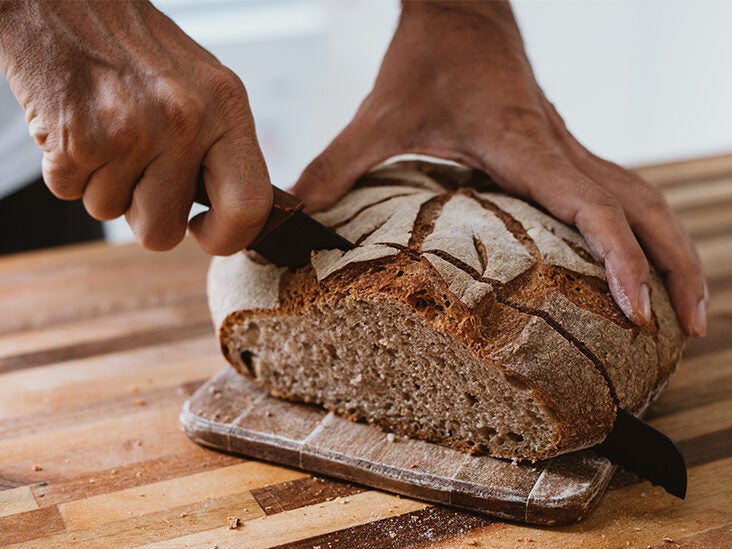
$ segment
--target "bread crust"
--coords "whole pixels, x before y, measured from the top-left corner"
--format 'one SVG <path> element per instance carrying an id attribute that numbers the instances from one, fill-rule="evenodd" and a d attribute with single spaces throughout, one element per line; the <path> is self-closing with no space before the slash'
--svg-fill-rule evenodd
<path id="1" fill-rule="evenodd" d="M 633 413 L 640 414 L 665 386 L 681 355 L 685 340 L 658 273 L 653 272 L 651 290 L 654 323 L 641 329 L 628 321 L 613 301 L 601 266 L 592 256 L 582 237 L 574 230 L 527 203 L 497 192 L 489 177 L 471 170 L 419 162 L 406 162 L 382 168 L 366 176 L 346 198 L 319 218 L 360 245 L 353 252 L 316 251 L 311 264 L 295 272 L 256 263 L 244 254 L 213 260 L 209 276 L 209 300 L 224 354 L 234 367 L 278 396 L 315 403 L 353 419 L 371 421 L 387 429 L 472 452 L 486 452 L 503 458 L 538 460 L 586 447 L 601 441 L 611 429 L 618 406 Z M 550 434 L 539 448 L 518 441 L 512 446 L 484 441 L 476 441 L 473 432 L 457 436 L 396 417 L 383 417 L 372 409 L 349 408 L 311 388 L 305 389 L 295 382 L 280 384 L 274 377 L 260 376 L 250 357 L 258 354 L 258 344 L 242 328 L 277 318 L 303 321 L 328 311 L 347 311 L 348 305 L 365 311 L 394 310 L 418 323 L 424 334 L 449 342 L 450 351 L 468 364 L 484 364 L 485 376 L 505 380 L 507 392 L 523 386 L 528 399 L 541 407 L 542 417 Z M 331 324 L 355 342 L 367 336 Z M 308 355 L 282 350 L 283 364 Z M 472 375 L 483 375 L 471 365 Z M 394 366 L 407 370 L 409 363 Z M 312 334 L 317 346 L 318 332 Z"/>

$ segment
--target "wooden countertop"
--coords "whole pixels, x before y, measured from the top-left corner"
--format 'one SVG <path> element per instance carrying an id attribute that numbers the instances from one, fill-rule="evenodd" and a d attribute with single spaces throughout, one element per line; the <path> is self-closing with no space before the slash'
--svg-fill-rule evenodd
<path id="1" fill-rule="evenodd" d="M 0 544 L 20 544 L 29 547 L 129 547 L 138 545 L 184 547 L 378 547 L 429 546 L 444 547 L 731 547 L 732 538 L 732 155 L 640 169 L 645 176 L 659 184 L 686 224 L 698 246 L 711 287 L 709 336 L 692 342 L 676 375 L 647 418 L 679 443 L 690 467 L 688 498 L 683 502 L 620 471 L 596 510 L 580 524 L 555 528 L 532 528 L 442 508 L 264 463 L 201 449 L 186 438 L 177 425 L 181 404 L 200 384 L 224 365 L 210 324 L 204 293 L 208 259 L 189 241 L 171 253 L 148 253 L 135 246 L 89 245 L 8 257 L 0 260 Z M 229 530 L 230 517 L 239 517 L 242 526 Z"/>

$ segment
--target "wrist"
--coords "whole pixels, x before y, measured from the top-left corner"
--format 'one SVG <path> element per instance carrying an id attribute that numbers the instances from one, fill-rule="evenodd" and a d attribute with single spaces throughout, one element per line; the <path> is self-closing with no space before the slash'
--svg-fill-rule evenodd
<path id="1" fill-rule="evenodd" d="M 506 0 L 480 1 L 434 0 L 429 1 L 417 0 L 402 0 L 402 18 L 406 18 L 422 16 L 431 16 L 441 19 L 448 18 L 452 21 L 467 24 L 474 28 L 483 26 L 520 38 L 520 32 L 516 23 L 510 3 Z"/>
<path id="2" fill-rule="evenodd" d="M 423 10 L 466 15 L 489 17 L 506 17 L 506 15 L 512 16 L 511 8 L 508 0 L 479 1 L 451 0 L 401 0 L 402 8 L 403 12 L 412 11 L 421 11 Z"/>

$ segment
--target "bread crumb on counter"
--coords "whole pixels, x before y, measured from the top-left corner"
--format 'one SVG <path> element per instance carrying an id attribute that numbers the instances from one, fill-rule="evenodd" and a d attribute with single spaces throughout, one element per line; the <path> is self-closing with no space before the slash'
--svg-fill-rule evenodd
<path id="1" fill-rule="evenodd" d="M 42 471 L 43 469 L 44 468 L 37 464 L 34 464 L 33 467 L 33 471 Z"/>
<path id="2" fill-rule="evenodd" d="M 235 530 L 239 528 L 242 524 L 240 518 L 237 516 L 230 516 L 232 517 L 228 517 L 228 529 L 231 530 Z"/>

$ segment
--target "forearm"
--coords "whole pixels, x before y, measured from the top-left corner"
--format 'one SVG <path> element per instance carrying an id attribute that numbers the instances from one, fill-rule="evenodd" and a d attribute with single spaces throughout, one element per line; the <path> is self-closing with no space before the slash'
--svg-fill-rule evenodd
<path id="1" fill-rule="evenodd" d="M 145 38 L 145 10 L 152 8 L 149 2 L 132 1 L 118 2 L 91 1 L 85 2 L 36 1 L 30 0 L 0 0 L 0 68 L 8 77 L 12 85 L 16 73 L 35 74 L 67 65 L 74 65 L 73 59 L 92 59 L 101 64 L 112 66 L 130 62 L 132 57 L 144 58 L 146 52 L 154 55 L 160 52 L 130 51 L 136 42 Z"/>
<path id="2" fill-rule="evenodd" d="M 518 46 L 523 52 L 523 44 L 520 31 L 516 22 L 510 3 L 506 0 L 482 1 L 468 1 L 434 0 L 430 1 L 416 0 L 402 0 L 402 19 L 426 12 L 442 18 L 450 17 L 452 22 L 459 21 L 474 28 L 478 27 L 494 34 L 499 34 L 505 39 L 511 41 L 513 46 Z"/>
<path id="3" fill-rule="evenodd" d="M 0 0 L 0 71 L 7 74 L 10 69 L 11 61 L 18 49 L 18 42 L 20 38 L 20 34 L 23 30 L 23 23 L 30 20 L 30 12 L 33 8 L 32 3 L 24 0 Z"/>

